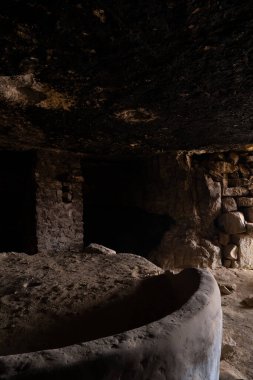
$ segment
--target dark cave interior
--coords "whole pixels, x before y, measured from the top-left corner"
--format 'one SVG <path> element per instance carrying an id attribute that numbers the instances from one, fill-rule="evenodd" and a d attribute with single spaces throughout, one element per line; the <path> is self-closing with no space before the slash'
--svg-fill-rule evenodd
<path id="1" fill-rule="evenodd" d="M 149 252 L 159 244 L 165 231 L 169 230 L 174 221 L 168 215 L 153 213 L 146 210 L 142 202 L 145 197 L 145 168 L 141 160 L 130 160 L 126 161 L 118 161 L 98 162 L 100 161 L 86 162 L 83 164 L 84 184 L 84 237 L 85 245 L 95 242 L 114 249 L 118 252 L 130 252 L 144 256 L 148 256 Z"/>
<path id="2" fill-rule="evenodd" d="M 120 332 L 150 322 L 182 306 L 174 297 L 172 283 L 163 281 L 163 275 L 143 281 L 135 293 L 124 299 L 111 299 L 110 308 L 98 301 L 91 313 L 82 313 L 82 304 L 87 301 L 90 288 L 83 280 L 98 271 L 102 278 L 94 286 L 93 301 L 106 283 L 105 266 L 113 276 L 116 269 L 107 262 L 127 256 L 129 272 L 122 265 L 118 283 L 127 272 L 134 283 L 142 273 L 135 261 L 140 259 L 160 270 L 176 272 L 185 268 L 206 268 L 214 273 L 224 273 L 225 279 L 217 288 L 219 309 L 223 284 L 228 292 L 223 299 L 225 335 L 235 341 L 237 353 L 227 357 L 228 362 L 253 378 L 250 315 L 242 303 L 251 297 L 253 258 L 253 119 L 252 113 L 253 91 L 253 6 L 251 0 L 166 0 L 158 2 L 115 0 L 75 0 L 47 1 L 3 0 L 0 5 L 0 257 L 0 341 L 4 335 L 11 354 L 14 335 L 24 343 L 17 321 L 22 312 L 31 344 L 31 350 L 61 346 Z M 48 338 L 51 345 L 43 345 L 43 317 L 49 320 Z M 29 323 L 28 310 L 32 316 L 35 303 L 37 307 L 34 332 Z M 177 298 L 190 291 L 186 282 L 176 289 Z M 84 257 L 90 243 L 99 247 L 93 256 Z M 198 346 L 197 360 L 203 357 L 204 339 Z M 17 371 L 29 370 L 29 366 L 19 360 Z M 84 259 L 88 272 L 82 271 L 80 258 Z M 21 293 L 29 303 L 20 306 Z M 247 275 L 247 285 L 236 274 Z M 96 264 L 96 256 L 105 261 L 101 266 Z M 184 365 L 190 367 L 181 349 Z M 145 378 L 156 379 L 155 375 L 146 373 Z M 171 377 L 164 370 L 160 378 Z M 234 312 L 236 317 L 232 327 L 231 316 Z M 188 339 L 189 351 L 194 347 Z M 65 301 L 66 311 L 60 308 Z M 159 355 L 153 345 L 154 356 Z M 51 363 L 47 352 L 44 357 Z M 35 267 L 29 264 L 38 260 Z M 52 303 L 47 302 L 52 293 Z M 172 356 L 167 354 L 167 364 Z M 171 300 L 170 311 L 166 306 Z M 78 309 L 72 309 L 75 301 Z M 57 312 L 63 319 L 57 320 Z M 2 366 L 0 357 L 0 379 Z M 235 288 L 228 287 L 235 282 Z"/>
<path id="3" fill-rule="evenodd" d="M 2 151 L 0 154 L 0 173 L 1 178 L 0 195 L 0 206 L 1 210 L 0 227 L 0 251 L 10 251 L 32 253 L 36 253 L 36 246 L 35 195 L 34 172 L 34 155 L 29 152 L 18 152 Z"/>

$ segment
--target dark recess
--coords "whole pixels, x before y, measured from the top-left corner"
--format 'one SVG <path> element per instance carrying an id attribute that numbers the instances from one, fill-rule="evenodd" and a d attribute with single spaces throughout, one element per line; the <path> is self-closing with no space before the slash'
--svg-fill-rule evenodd
<path id="1" fill-rule="evenodd" d="M 84 163 L 84 176 L 85 180 L 84 197 L 84 244 L 98 243 L 114 249 L 118 252 L 128 252 L 147 257 L 150 251 L 159 244 L 165 231 L 169 230 L 174 221 L 167 215 L 161 215 L 145 211 L 143 206 L 145 194 L 145 165 L 140 161 L 124 161 L 88 163 Z"/>
<path id="2" fill-rule="evenodd" d="M 36 237 L 36 226 L 35 217 L 36 213 L 35 204 L 35 190 L 34 173 L 35 155 L 31 152 L 6 152 L 0 152 L 0 207 L 1 211 L 0 220 L 0 252 L 7 252 L 13 251 L 18 252 L 23 252 L 31 254 L 36 253 L 37 246 Z"/>

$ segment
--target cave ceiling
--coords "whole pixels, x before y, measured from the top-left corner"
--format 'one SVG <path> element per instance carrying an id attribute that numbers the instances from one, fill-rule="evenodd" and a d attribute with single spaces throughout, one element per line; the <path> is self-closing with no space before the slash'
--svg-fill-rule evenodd
<path id="1" fill-rule="evenodd" d="M 70 150 L 94 155 L 152 153 L 181 149 L 185 150 L 253 143 L 253 91 L 253 3 L 249 0 L 183 0 L 173 1 L 169 0 L 153 1 L 101 0 L 83 1 L 79 0 L 37 1 L 7 0 L 0 3 L 0 147 L 35 147 Z"/>

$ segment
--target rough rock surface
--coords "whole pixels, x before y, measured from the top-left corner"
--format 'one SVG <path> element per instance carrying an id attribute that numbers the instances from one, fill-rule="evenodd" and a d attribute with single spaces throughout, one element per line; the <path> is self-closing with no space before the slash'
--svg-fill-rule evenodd
<path id="1" fill-rule="evenodd" d="M 253 141 L 251 112 L 252 96 L 252 5 L 250 1 L 228 0 L 205 2 L 193 0 L 160 2 L 154 7 L 152 2 L 104 1 L 79 1 L 46 2 L 41 4 L 36 1 L 10 0 L 1 2 L 0 12 L 1 26 L 0 57 L 2 81 L 8 84 L 10 90 L 2 92 L 0 142 L 6 145 L 6 132 L 12 144 L 61 147 L 105 154 L 128 152 L 153 151 L 181 148 L 189 148 L 222 144 L 249 143 Z M 33 80 L 17 80 L 17 76 L 28 76 Z"/>
<path id="2" fill-rule="evenodd" d="M 203 231 L 210 231 L 213 227 L 213 223 L 216 218 L 219 214 L 221 209 L 221 185 L 219 182 L 215 181 L 209 176 L 198 173 L 197 179 L 195 179 L 195 183 L 192 185 L 196 187 L 194 191 L 196 193 L 195 198 L 195 202 L 194 206 L 200 220 L 200 224 L 199 229 Z"/>
<path id="3" fill-rule="evenodd" d="M 245 223 L 246 227 L 246 230 L 248 234 L 252 236 L 253 232 L 253 223 L 249 223 L 247 222 Z"/>
<path id="4" fill-rule="evenodd" d="M 226 233 L 231 234 L 239 234 L 245 232 L 246 228 L 245 227 L 245 222 L 244 215 L 240 212 L 232 212 L 228 213 L 225 213 L 220 215 L 218 219 L 218 223 L 221 229 L 222 228 Z"/>
<path id="5" fill-rule="evenodd" d="M 136 290 L 142 279 L 162 272 L 162 270 L 143 258 L 130 254 L 108 255 L 79 253 L 75 254 L 64 253 L 58 254 L 38 254 L 31 256 L 18 253 L 0 253 L 0 354 L 7 354 L 57 347 L 105 335 L 111 332 L 112 328 L 117 330 L 122 328 L 120 319 L 116 312 L 103 321 L 98 316 L 93 320 L 97 322 L 96 331 L 92 327 L 87 329 L 93 322 L 89 316 L 89 312 L 101 309 L 107 305 L 119 302 L 122 297 L 132 294 Z M 114 327 L 109 325 L 114 323 Z"/>
<path id="6" fill-rule="evenodd" d="M 219 243 L 223 246 L 225 246 L 229 243 L 230 237 L 229 235 L 222 232 L 219 232 Z"/>
<path id="7" fill-rule="evenodd" d="M 237 205 L 235 199 L 231 197 L 223 197 L 222 200 L 222 208 L 224 212 L 229 212 L 238 210 L 237 209 Z"/>
<path id="8" fill-rule="evenodd" d="M 253 379 L 253 361 L 252 363 L 253 351 L 252 339 L 253 333 L 253 313 L 251 308 L 249 308 L 242 304 L 243 300 L 252 295 L 253 271 L 251 270 L 239 269 L 227 269 L 222 268 L 212 271 L 219 285 L 227 286 L 228 287 L 232 286 L 233 288 L 229 295 L 222 296 L 223 322 L 223 347 L 226 361 L 221 361 L 221 373 L 220 380 L 249 380 Z"/>
<path id="9" fill-rule="evenodd" d="M 223 342 L 222 346 L 221 359 L 224 360 L 228 360 L 234 356 L 235 354 L 236 356 L 236 343 L 233 338 L 229 335 L 227 331 L 224 331 L 223 336 Z M 230 292 L 228 293 L 220 293 L 223 295 L 228 295 L 232 293 Z"/>
<path id="10" fill-rule="evenodd" d="M 233 197 L 244 196 L 248 194 L 249 192 L 249 190 L 243 187 L 227 187 L 229 188 L 225 188 L 223 192 L 223 196 L 229 196 Z"/>
<path id="11" fill-rule="evenodd" d="M 217 267 L 221 266 L 221 261 L 220 248 L 209 241 L 200 237 L 193 231 L 186 230 L 186 232 L 179 229 L 173 229 L 165 234 L 158 249 L 151 253 L 150 258 L 151 260 L 164 269 L 177 269 L 189 267 L 209 267 L 214 269 Z"/>
<path id="12" fill-rule="evenodd" d="M 243 212 L 245 216 L 245 218 L 247 221 L 252 223 L 253 221 L 253 207 L 247 207 L 249 208 L 245 208 L 243 211 Z"/>
<path id="13" fill-rule="evenodd" d="M 238 207 L 252 207 L 253 205 L 253 198 L 247 197 L 241 197 L 237 199 L 237 203 Z"/>
<path id="14" fill-rule="evenodd" d="M 240 234 L 236 235 L 233 235 L 232 238 L 233 243 L 237 245 L 238 247 L 238 253 L 240 265 L 242 268 L 253 269 L 253 237 L 246 234 Z"/>
<path id="15" fill-rule="evenodd" d="M 116 254 L 116 251 L 106 247 L 105 246 L 94 243 L 90 243 L 85 249 L 86 254 L 87 253 L 91 253 L 107 255 L 112 255 Z"/>
<path id="16" fill-rule="evenodd" d="M 232 244 L 228 244 L 225 248 L 224 251 L 224 255 L 225 259 L 233 260 L 237 260 L 238 256 L 238 247 L 236 245 Z"/>
<path id="17" fill-rule="evenodd" d="M 164 305 L 164 314 L 150 323 L 141 325 L 137 328 L 125 330 L 119 334 L 83 343 L 60 348 L 55 350 L 48 350 L 0 357 L 1 380 L 25 379 L 30 380 L 37 378 L 50 380 L 71 378 L 77 380 L 85 379 L 94 380 L 112 380 L 116 378 L 137 380 L 144 379 L 160 380 L 164 379 L 177 380 L 201 379 L 218 380 L 222 332 L 222 318 L 219 289 L 215 280 L 209 271 L 193 269 L 187 269 L 177 275 L 168 272 L 144 281 L 150 285 L 149 290 L 154 292 L 154 296 L 158 297 L 162 293 L 166 296 L 155 305 L 151 302 L 147 305 L 149 310 Z M 147 310 L 143 310 L 143 296 L 145 292 L 140 290 L 140 299 L 135 301 L 141 304 L 140 309 L 146 314 Z M 171 296 L 176 300 L 177 308 L 172 311 L 169 307 Z M 181 293 L 182 286 L 186 286 Z M 137 313 L 138 320 L 141 315 Z M 123 312 L 120 318 L 124 318 Z M 150 299 L 150 294 L 146 294 Z"/>
<path id="18" fill-rule="evenodd" d="M 224 360 L 222 361 L 221 362 L 220 376 L 219 380 L 248 380 L 242 373 L 228 363 Z"/>

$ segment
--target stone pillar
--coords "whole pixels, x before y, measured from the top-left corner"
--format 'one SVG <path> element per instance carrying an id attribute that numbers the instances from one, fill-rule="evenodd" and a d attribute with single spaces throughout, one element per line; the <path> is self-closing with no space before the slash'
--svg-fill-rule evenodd
<path id="1" fill-rule="evenodd" d="M 75 252 L 82 251 L 83 247 L 83 199 L 82 186 L 83 178 L 81 174 L 81 168 L 79 156 L 70 153 L 42 152 L 38 152 L 37 159 L 36 174 L 36 183 L 37 187 L 36 196 L 37 238 L 38 252 L 61 252 L 66 251 Z"/>

